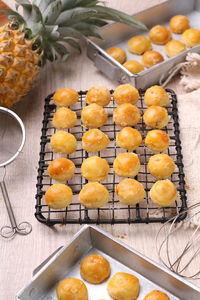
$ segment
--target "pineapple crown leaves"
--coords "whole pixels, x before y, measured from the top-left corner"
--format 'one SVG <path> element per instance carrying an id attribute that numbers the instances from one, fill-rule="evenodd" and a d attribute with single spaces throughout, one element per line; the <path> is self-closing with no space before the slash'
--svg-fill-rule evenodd
<path id="1" fill-rule="evenodd" d="M 25 36 L 33 40 L 33 49 L 38 51 L 41 55 L 42 65 L 48 60 L 53 61 L 59 58 L 66 60 L 69 55 L 68 46 L 74 47 L 81 53 L 81 49 L 79 43 L 76 41 L 84 38 L 84 36 L 93 36 L 99 38 L 101 38 L 97 28 L 107 24 L 107 20 L 115 21 L 138 27 L 139 28 L 145 30 L 147 29 L 145 25 L 126 14 L 117 10 L 107 7 L 99 5 L 100 1 L 98 0 L 34 0 L 31 2 L 28 0 L 15 0 L 17 11 L 9 10 L 3 10 L 4 13 L 8 15 L 13 25 L 18 26 L 25 32 Z M 20 5 L 23 9 L 23 17 L 18 11 Z"/>

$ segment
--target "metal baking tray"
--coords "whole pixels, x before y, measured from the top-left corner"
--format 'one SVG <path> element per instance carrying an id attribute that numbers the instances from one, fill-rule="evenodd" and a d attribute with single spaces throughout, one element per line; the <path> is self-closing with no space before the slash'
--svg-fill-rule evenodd
<path id="1" fill-rule="evenodd" d="M 65 224 L 69 223 L 76 224 L 103 224 L 136 223 L 165 222 L 178 213 L 186 210 L 187 207 L 184 169 L 182 157 L 178 114 L 176 94 L 172 90 L 167 89 L 170 99 L 170 103 L 167 109 L 170 116 L 170 120 L 167 126 L 163 129 L 170 135 L 170 147 L 165 152 L 174 159 L 177 168 L 170 178 L 177 187 L 179 194 L 177 201 L 169 207 L 162 208 L 152 202 L 149 196 L 149 191 L 156 179 L 151 176 L 147 169 L 147 164 L 150 157 L 153 153 L 149 149 L 143 145 L 137 148 L 135 152 L 139 155 L 142 167 L 136 179 L 143 184 L 146 192 L 145 200 L 139 204 L 132 206 L 122 205 L 116 196 L 115 191 L 115 186 L 123 179 L 115 174 L 113 170 L 113 163 L 114 159 L 118 154 L 127 151 L 118 147 L 115 142 L 116 135 L 122 128 L 113 123 L 112 116 L 113 110 L 116 106 L 113 96 L 110 104 L 106 108 L 109 117 L 107 123 L 103 126 L 100 129 L 108 135 L 111 141 L 107 148 L 97 153 L 88 153 L 82 149 L 81 140 L 86 128 L 81 125 L 81 110 L 86 104 L 85 99 L 86 91 L 79 91 L 79 101 L 71 108 L 77 113 L 78 121 L 77 125 L 68 131 L 75 135 L 78 142 L 78 146 L 77 151 L 67 156 L 70 159 L 76 164 L 76 176 L 66 183 L 73 189 L 73 202 L 65 209 L 57 210 L 49 208 L 44 201 L 44 193 L 49 186 L 56 182 L 49 177 L 47 173 L 47 168 L 50 162 L 54 159 L 62 155 L 53 153 L 49 144 L 51 135 L 55 133 L 56 129 L 52 127 L 51 122 L 56 107 L 52 99 L 52 94 L 45 99 L 44 116 L 42 123 L 42 129 L 39 165 L 37 180 L 36 209 L 35 215 L 38 221 L 50 226 L 57 224 Z M 81 205 L 78 199 L 78 195 L 82 187 L 88 182 L 81 176 L 81 165 L 84 159 L 92 155 L 97 155 L 107 160 L 110 166 L 110 171 L 107 179 L 102 182 L 110 192 L 111 200 L 107 204 L 98 209 L 87 209 Z M 139 90 L 140 98 L 137 105 L 143 115 L 146 108 L 143 100 L 145 90 Z M 135 127 L 142 133 L 143 140 L 149 130 L 141 120 Z M 185 212 L 177 221 L 184 219 L 188 213 Z M 110 94 L 113 95 L 113 90 Z"/>
<path id="2" fill-rule="evenodd" d="M 154 289 L 158 289 L 163 291 L 168 294 L 171 300 L 200 300 L 200 289 L 194 286 L 182 278 L 149 259 L 120 241 L 114 238 L 109 234 L 98 228 L 85 225 L 72 239 L 72 240 L 63 247 L 54 255 L 37 269 L 36 273 L 31 280 L 16 296 L 16 300 L 57 300 L 55 291 L 58 281 L 68 277 L 73 277 L 81 279 L 79 270 L 82 259 L 89 254 L 98 253 L 107 258 L 111 266 L 111 276 L 117 272 L 128 272 L 138 277 L 140 281 L 140 293 L 137 300 L 142 300 L 147 293 Z M 111 299 L 107 293 L 106 286 L 109 279 L 103 283 L 98 285 L 94 285 L 84 282 L 87 285 L 89 296 L 88 300 L 98 300 L 102 299 L 109 300 Z"/>
<path id="3" fill-rule="evenodd" d="M 89 58 L 94 61 L 96 67 L 111 79 L 123 83 L 131 83 L 138 88 L 145 88 L 159 82 L 161 75 L 164 79 L 170 69 L 179 63 L 184 61 L 188 52 L 195 52 L 200 53 L 200 45 L 194 47 L 172 58 L 168 58 L 165 54 L 163 46 L 151 44 L 154 51 L 159 51 L 164 57 L 165 61 L 141 72 L 135 75 L 131 73 L 119 63 L 107 54 L 105 50 L 112 46 L 121 47 L 127 52 L 127 60 L 132 60 L 130 59 L 141 61 L 141 56 L 131 54 L 127 49 L 127 43 L 128 39 L 136 35 L 148 35 L 148 33 L 121 23 L 112 23 L 101 28 L 100 33 L 104 40 L 102 40 L 95 38 L 87 38 L 87 53 Z M 149 29 L 153 26 L 158 24 L 168 26 L 169 19 L 176 14 L 182 14 L 188 16 L 190 20 L 191 27 L 200 29 L 200 0 L 170 0 L 134 15 L 134 17 L 145 24 Z M 172 34 L 173 39 L 181 40 L 181 35 L 176 34 Z"/>

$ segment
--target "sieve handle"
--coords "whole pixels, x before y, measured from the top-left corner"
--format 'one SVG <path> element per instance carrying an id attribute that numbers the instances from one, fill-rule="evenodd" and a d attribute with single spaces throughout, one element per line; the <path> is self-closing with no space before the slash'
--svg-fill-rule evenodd
<path id="1" fill-rule="evenodd" d="M 4 201 L 6 206 L 10 221 L 12 229 L 16 229 L 17 227 L 16 219 L 15 219 L 13 211 L 9 198 L 6 186 L 4 181 L 1 181 L 0 184 L 1 189 Z"/>

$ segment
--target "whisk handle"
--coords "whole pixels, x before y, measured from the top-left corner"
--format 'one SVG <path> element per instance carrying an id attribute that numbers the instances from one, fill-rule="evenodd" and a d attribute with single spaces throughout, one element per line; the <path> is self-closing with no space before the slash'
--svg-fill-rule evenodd
<path id="1" fill-rule="evenodd" d="M 10 221 L 11 225 L 13 229 L 17 227 L 16 219 L 15 219 L 13 211 L 9 198 L 6 186 L 4 181 L 1 181 L 0 183 L 0 187 L 2 192 L 3 198 L 6 206 Z"/>

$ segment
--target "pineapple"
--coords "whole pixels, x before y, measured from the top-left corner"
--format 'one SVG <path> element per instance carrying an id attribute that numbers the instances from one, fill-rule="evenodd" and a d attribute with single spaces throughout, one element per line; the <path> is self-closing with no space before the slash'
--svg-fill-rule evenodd
<path id="1" fill-rule="evenodd" d="M 99 0 L 34 0 L 31 2 L 28 0 L 16 0 L 16 5 L 17 11 L 6 9 L 2 11 L 9 16 L 10 22 L 0 28 L 0 105 L 10 107 L 21 99 L 26 94 L 30 91 L 33 86 L 38 73 L 48 60 L 52 62 L 58 59 L 65 61 L 69 55 L 68 45 L 81 51 L 78 41 L 86 36 L 94 36 L 100 38 L 97 28 L 107 24 L 106 20 L 112 20 L 120 22 L 146 30 L 145 26 L 130 16 L 119 11 L 111 8 L 98 5 Z M 23 8 L 23 17 L 18 11 L 19 6 Z"/>

